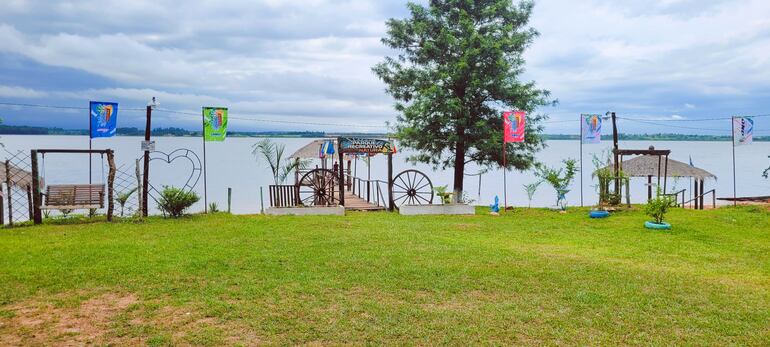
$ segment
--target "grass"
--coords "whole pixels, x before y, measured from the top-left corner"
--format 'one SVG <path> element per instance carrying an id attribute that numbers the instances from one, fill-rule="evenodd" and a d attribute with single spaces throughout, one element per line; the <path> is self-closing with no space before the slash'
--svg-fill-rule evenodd
<path id="1" fill-rule="evenodd" d="M 497 218 L 483 214 L 467 217 L 406 217 L 385 213 L 350 213 L 345 217 L 283 217 L 212 215 L 171 220 L 151 219 L 144 222 L 98 223 L 17 228 L 0 233 L 0 342 L 53 344 L 69 341 L 102 343 L 163 345 L 174 344 L 381 344 L 658 345 L 767 345 L 770 340 L 770 212 L 757 206 L 706 211 L 673 210 L 667 219 L 675 228 L 670 232 L 648 231 L 641 226 L 647 218 L 637 211 L 619 213 L 606 220 L 588 220 L 586 210 L 574 209 L 565 215 L 543 210 L 520 210 Z"/>

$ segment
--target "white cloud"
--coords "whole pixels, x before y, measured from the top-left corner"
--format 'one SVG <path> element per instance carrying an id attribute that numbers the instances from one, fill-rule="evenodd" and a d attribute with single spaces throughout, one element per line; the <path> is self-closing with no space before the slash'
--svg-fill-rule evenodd
<path id="1" fill-rule="evenodd" d="M 38 98 L 46 96 L 47 94 L 46 92 L 25 88 L 18 87 L 14 86 L 8 86 L 0 85 L 0 97 L 9 98 Z"/>

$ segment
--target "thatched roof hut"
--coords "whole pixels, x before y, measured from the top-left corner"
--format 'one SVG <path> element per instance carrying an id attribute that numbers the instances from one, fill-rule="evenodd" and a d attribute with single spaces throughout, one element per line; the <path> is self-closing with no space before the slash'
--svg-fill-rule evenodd
<path id="1" fill-rule="evenodd" d="M 301 159 L 318 159 L 321 146 L 323 145 L 325 141 L 329 141 L 330 139 L 325 140 L 315 140 L 299 149 L 292 154 L 290 158 Z M 336 141 L 332 140 L 334 147 L 334 152 L 338 154 Z"/>
<path id="2" fill-rule="evenodd" d="M 19 187 L 23 187 L 32 186 L 32 176 L 31 172 L 23 170 L 15 166 L 10 166 L 9 168 L 11 185 Z M 4 183 L 7 182 L 6 177 L 6 171 L 3 165 L 0 170 L 0 183 Z M 40 185 L 45 187 L 45 183 L 41 179 Z"/>
<path id="3" fill-rule="evenodd" d="M 659 172 L 659 167 L 666 167 L 666 158 L 662 157 L 647 155 L 643 155 L 627 160 L 621 162 L 622 171 L 627 175 L 631 177 L 648 177 L 650 176 L 657 177 Z M 667 177 L 691 177 L 699 180 L 712 179 L 717 179 L 715 175 L 703 169 L 695 167 L 685 163 L 668 158 Z"/>

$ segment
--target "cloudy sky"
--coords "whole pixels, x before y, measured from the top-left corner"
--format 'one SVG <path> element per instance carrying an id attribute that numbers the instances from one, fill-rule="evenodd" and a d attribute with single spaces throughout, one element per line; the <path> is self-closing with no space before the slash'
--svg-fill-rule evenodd
<path id="1" fill-rule="evenodd" d="M 119 101 L 121 126 L 143 126 L 143 112 L 129 109 L 144 107 L 152 96 L 159 98 L 162 108 L 198 114 L 203 105 L 229 106 L 232 130 L 277 130 L 384 131 L 383 124 L 395 118 L 391 100 L 369 68 L 390 52 L 380 44 L 387 18 L 407 16 L 403 0 L 265 0 L 213 1 L 117 0 L 50 1 L 5 0 L 0 15 L 0 102 L 85 107 L 89 100 Z M 770 4 L 766 0 L 539 0 L 531 23 L 542 34 L 527 54 L 528 68 L 525 77 L 552 91 L 561 104 L 539 110 L 551 116 L 548 133 L 574 133 L 579 113 L 603 113 L 612 109 L 623 116 L 647 122 L 622 120 L 621 131 L 729 134 L 729 121 L 695 122 L 691 120 L 740 115 L 770 114 Z M 88 128 L 85 110 L 31 108 L 0 105 L 0 115 L 7 124 L 60 126 L 67 128 Z M 197 116 L 157 111 L 153 125 L 197 128 L 201 122 Z M 294 121 L 298 125 L 270 121 Z M 761 118 L 757 128 L 768 122 Z"/>

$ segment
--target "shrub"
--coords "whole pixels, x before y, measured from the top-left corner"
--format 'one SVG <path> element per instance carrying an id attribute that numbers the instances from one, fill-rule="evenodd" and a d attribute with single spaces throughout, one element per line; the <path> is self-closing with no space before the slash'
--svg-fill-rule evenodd
<path id="1" fill-rule="evenodd" d="M 210 213 L 217 213 L 219 212 L 218 205 L 216 202 L 213 202 L 209 203 L 208 209 Z"/>
<path id="2" fill-rule="evenodd" d="M 659 190 L 657 196 L 657 197 L 649 201 L 644 210 L 646 214 L 654 219 L 655 223 L 660 224 L 664 222 L 665 215 L 674 204 L 673 198 L 669 196 L 661 195 Z"/>
<path id="3" fill-rule="evenodd" d="M 199 196 L 195 192 L 189 191 L 174 187 L 165 186 L 158 201 L 159 209 L 163 212 L 164 216 L 169 216 L 175 218 L 182 216 L 186 210 L 200 200 Z"/>
<path id="4" fill-rule="evenodd" d="M 569 192 L 568 188 L 578 170 L 575 159 L 567 159 L 563 161 L 565 168 L 550 168 L 546 166 L 539 166 L 535 172 L 536 176 L 551 185 L 555 190 L 557 194 L 557 206 L 561 207 L 563 210 L 566 209 L 566 200 L 565 195 Z"/>
<path id="5" fill-rule="evenodd" d="M 447 191 L 448 187 L 446 185 L 444 186 L 440 186 L 434 187 L 434 191 L 435 191 L 437 196 L 441 199 L 443 205 L 444 204 L 451 204 L 452 200 L 453 193 Z"/>

